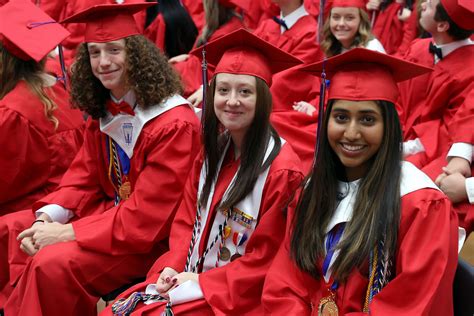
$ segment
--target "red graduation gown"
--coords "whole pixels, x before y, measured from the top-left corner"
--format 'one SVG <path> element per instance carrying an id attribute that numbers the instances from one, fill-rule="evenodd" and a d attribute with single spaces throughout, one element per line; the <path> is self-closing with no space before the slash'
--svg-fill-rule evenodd
<path id="1" fill-rule="evenodd" d="M 372 315 L 414 315 L 447 316 L 453 314 L 452 297 L 452 284 L 457 263 L 457 217 L 451 209 L 449 200 L 439 191 L 431 189 L 423 189 L 408 194 L 402 198 L 401 208 L 402 214 L 399 230 L 395 277 L 373 299 L 369 307 Z M 287 233 L 285 242 L 280 249 L 267 275 L 262 299 L 265 311 L 274 315 L 317 315 L 317 310 L 320 299 L 327 296 L 324 279 L 317 280 L 299 269 L 289 255 L 289 234 Z M 339 315 L 368 315 L 362 312 L 368 283 L 368 270 L 364 272 L 356 269 L 350 275 L 346 283 L 339 286 L 336 293 L 336 300 L 339 310 Z"/>
<path id="2" fill-rule="evenodd" d="M 399 85 L 401 95 L 400 99 L 402 107 L 402 123 L 404 127 L 404 136 L 405 140 L 420 138 L 426 151 L 408 158 L 433 179 L 441 172 L 441 166 L 445 165 L 445 158 L 451 144 L 447 130 L 454 116 L 463 103 L 467 95 L 472 89 L 474 81 L 474 74 L 471 70 L 474 66 L 474 45 L 469 45 L 457 49 L 436 64 L 433 72 L 401 83 Z M 419 62 L 426 65 L 433 66 L 433 57 L 428 51 L 430 39 L 415 40 L 405 58 L 410 61 Z M 465 129 L 471 127 L 459 125 L 455 128 Z"/>
<path id="3" fill-rule="evenodd" d="M 407 21 L 403 22 L 398 18 L 398 13 L 401 8 L 400 4 L 393 1 L 382 11 L 376 11 L 377 15 L 372 31 L 382 44 L 387 54 L 393 54 L 397 53 L 402 45 L 406 47 L 406 43 L 409 43 L 417 37 L 416 31 L 417 25 L 416 20 L 416 11 L 413 9 L 412 16 Z M 372 13 L 369 11 L 369 18 Z M 413 7 L 417 7 L 415 3 Z"/>
<path id="4" fill-rule="evenodd" d="M 315 77 L 306 72 L 289 69 L 273 75 L 271 90 L 273 98 L 273 109 L 271 120 L 278 133 L 290 143 L 300 158 L 303 164 L 303 171 L 307 172 L 311 166 L 314 149 L 317 120 L 302 113 L 296 113 L 292 107 L 295 102 L 314 99 L 315 95 L 311 93 Z M 287 52 L 307 62 L 315 62 L 321 59 L 323 55 L 316 41 L 317 28 L 317 21 L 313 16 L 309 15 L 301 18 L 288 30 L 281 34 L 280 25 L 271 19 L 264 20 L 253 33 L 258 36 Z"/>
<path id="5" fill-rule="evenodd" d="M 173 312 L 177 315 L 241 315 L 246 313 L 256 315 L 262 314 L 260 299 L 265 274 L 283 238 L 286 220 L 283 211 L 285 205 L 303 179 L 299 166 L 299 160 L 289 145 L 285 144 L 272 164 L 263 189 L 262 203 L 260 207 L 259 220 L 255 230 L 248 242 L 245 255 L 227 265 L 200 273 L 199 278 L 200 285 L 204 295 L 204 299 L 173 306 Z M 166 267 L 171 267 L 177 271 L 182 272 L 185 265 L 196 212 L 196 202 L 199 177 L 203 158 L 196 160 L 192 174 L 187 183 L 182 203 L 174 221 L 170 237 L 170 251 L 159 258 L 149 272 L 146 281 L 131 288 L 120 295 L 120 297 L 127 297 L 135 291 L 144 291 L 147 284 L 156 282 L 161 271 Z M 216 189 L 211 206 L 215 216 L 216 208 L 238 167 L 239 161 L 225 160 L 216 184 Z M 132 315 L 161 315 L 165 304 L 155 303 L 147 306 L 140 303 Z M 208 242 L 209 234 L 213 216 L 209 216 L 208 224 L 200 248 L 201 254 Z M 109 306 L 101 315 L 111 315 L 111 310 Z"/>
<path id="6" fill-rule="evenodd" d="M 106 135 L 100 132 L 98 121 L 88 120 L 83 146 L 62 181 L 59 189 L 33 205 L 34 210 L 51 203 L 58 204 L 74 212 L 75 218 L 72 224 L 75 232 L 76 241 L 59 243 L 41 249 L 27 264 L 22 276 L 5 307 L 6 314 L 17 315 L 94 315 L 97 296 L 105 294 L 124 284 L 144 275 L 156 258 L 167 249 L 170 225 L 178 207 L 185 181 L 199 146 L 199 122 L 193 111 L 186 104 L 172 109 L 149 121 L 143 128 L 137 141 L 131 161 L 129 177 L 133 191 L 129 199 L 113 205 L 114 191 L 107 177 L 108 163 L 105 148 Z"/>
<path id="7" fill-rule="evenodd" d="M 67 169 L 81 146 L 84 121 L 81 111 L 71 109 L 69 102 L 69 95 L 60 82 L 53 86 L 45 89 L 48 96 L 55 102 L 58 108 L 52 114 L 60 121 L 56 131 L 53 123 L 46 118 L 44 111 L 44 105 L 40 100 L 30 89 L 24 81 L 20 81 L 15 88 L 0 100 L 0 147 L 2 151 L 0 158 L 0 215 L 28 208 L 37 200 L 56 189 L 63 174 Z"/>

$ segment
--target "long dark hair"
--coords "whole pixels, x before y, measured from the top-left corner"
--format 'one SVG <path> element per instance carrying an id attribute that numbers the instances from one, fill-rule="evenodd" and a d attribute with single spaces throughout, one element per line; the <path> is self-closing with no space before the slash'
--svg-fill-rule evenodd
<path id="1" fill-rule="evenodd" d="M 160 0 L 156 5 L 147 8 L 145 28 L 161 13 L 166 24 L 165 33 L 165 53 L 169 59 L 170 58 L 182 54 L 187 54 L 192 48 L 198 35 L 198 31 L 194 23 L 186 9 L 182 5 L 179 0 Z M 148 2 L 155 2 L 155 0 L 148 0 Z"/>
<path id="2" fill-rule="evenodd" d="M 402 149 L 402 133 L 397 113 L 393 104 L 386 101 L 376 101 L 382 112 L 384 124 L 384 133 L 382 142 L 378 151 L 371 159 L 371 166 L 364 178 L 360 182 L 352 218 L 346 225 L 343 239 L 337 247 L 341 251 L 333 266 L 333 275 L 335 279 L 344 282 L 353 269 L 361 266 L 368 257 L 370 252 L 381 240 L 385 241 L 385 252 L 391 255 L 395 253 L 400 216 L 400 189 Z M 324 240 L 326 228 L 336 209 L 336 200 L 338 189 L 338 180 L 346 180 L 343 165 L 330 146 L 327 137 L 327 127 L 334 101 L 330 101 L 322 129 L 322 140 L 317 163 L 314 167 L 298 204 L 294 220 L 291 241 L 291 255 L 299 268 L 318 278 L 322 275 L 317 265 L 319 259 L 324 258 L 325 252 Z"/>
<path id="3" fill-rule="evenodd" d="M 135 93 L 139 105 L 144 108 L 155 106 L 174 94 L 178 94 L 182 92 L 182 87 L 179 77 L 173 69 L 168 63 L 167 59 L 159 49 L 151 42 L 142 35 L 133 35 L 125 38 L 127 83 Z M 75 106 L 91 115 L 95 119 L 106 116 L 106 111 L 105 106 L 106 100 L 110 98 L 110 93 L 108 89 L 103 86 L 99 79 L 95 77 L 92 71 L 89 54 L 87 48 L 87 43 L 83 43 L 79 47 L 75 62 L 72 67 L 71 86 L 71 94 L 72 102 Z"/>
<path id="4" fill-rule="evenodd" d="M 278 134 L 271 125 L 270 120 L 270 115 L 272 108 L 272 99 L 270 91 L 266 83 L 261 78 L 256 78 L 256 88 L 257 98 L 256 103 L 255 116 L 245 135 L 241 150 L 241 158 L 240 168 L 237 174 L 235 184 L 229 191 L 227 199 L 221 203 L 221 209 L 227 209 L 234 205 L 240 201 L 251 192 L 261 172 L 268 168 L 279 152 L 281 148 L 281 142 Z M 214 95 L 216 84 L 216 77 L 214 77 L 208 89 L 204 117 L 203 131 L 202 135 L 206 160 L 206 178 L 202 193 L 199 199 L 201 206 L 205 206 L 209 197 L 211 186 L 217 175 L 217 168 L 218 162 L 223 153 L 224 148 L 228 138 L 227 133 L 222 133 L 222 127 L 216 116 L 214 109 Z M 264 163 L 264 158 L 267 147 L 268 141 L 271 136 L 275 140 L 275 145 L 269 156 Z"/>

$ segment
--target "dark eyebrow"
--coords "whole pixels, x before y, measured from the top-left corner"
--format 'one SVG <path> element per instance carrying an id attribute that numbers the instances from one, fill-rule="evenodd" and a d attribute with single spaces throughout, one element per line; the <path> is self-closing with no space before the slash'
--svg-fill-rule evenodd
<path id="1" fill-rule="evenodd" d="M 361 110 L 363 111 L 359 111 L 359 113 L 366 114 L 380 114 L 374 110 Z"/>
<path id="2" fill-rule="evenodd" d="M 370 109 L 366 110 L 364 110 L 358 111 L 358 114 L 380 114 L 374 110 Z M 335 107 L 334 106 L 333 111 L 341 112 L 346 113 L 350 112 L 349 111 L 349 110 L 343 108 Z"/>
<path id="3" fill-rule="evenodd" d="M 331 110 L 341 112 L 347 112 L 345 113 L 349 112 L 347 109 L 335 107 Z"/>

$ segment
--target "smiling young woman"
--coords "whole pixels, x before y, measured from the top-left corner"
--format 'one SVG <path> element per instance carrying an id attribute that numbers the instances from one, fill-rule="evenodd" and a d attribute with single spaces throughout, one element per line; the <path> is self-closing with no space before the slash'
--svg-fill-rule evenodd
<path id="1" fill-rule="evenodd" d="M 334 0 L 331 5 L 330 14 L 323 26 L 323 35 L 324 39 L 321 43 L 321 48 L 327 57 L 331 57 L 339 54 L 356 47 L 362 47 L 381 52 L 385 52 L 383 46 L 375 37 L 372 33 L 368 14 L 365 10 L 365 2 L 362 0 Z"/>
<path id="2" fill-rule="evenodd" d="M 273 74 L 296 64 L 300 61 L 242 29 L 206 44 L 206 59 L 211 64 L 216 65 L 215 74 L 208 87 L 203 120 L 203 150 L 189 178 L 182 204 L 173 223 L 170 242 L 170 251 L 158 259 L 148 274 L 147 280 L 121 294 L 121 299 L 105 310 L 102 315 L 127 311 L 131 315 L 162 315 L 163 311 L 172 308 L 174 315 L 242 315 L 263 315 L 260 300 L 262 288 L 266 272 L 284 235 L 286 225 L 284 211 L 303 178 L 300 168 L 300 161 L 287 142 L 281 139 L 270 124 L 272 99 L 269 88 Z M 150 305 L 139 303 L 135 311 L 128 302 L 143 298 L 143 292 L 162 298 L 160 303 L 149 299 Z M 201 49 L 191 52 L 197 56 L 201 56 Z M 188 237 L 187 242 L 183 242 L 183 236 Z"/>
<path id="3" fill-rule="evenodd" d="M 395 106 L 398 96 L 397 82 L 428 72 L 430 69 L 363 48 L 356 48 L 348 52 L 318 63 L 307 65 L 303 69 L 317 73 L 326 72 L 331 81 L 328 93 L 329 102 L 322 126 L 316 162 L 299 200 L 295 213 L 290 216 L 291 224 L 286 237 L 267 275 L 263 296 L 264 309 L 271 315 L 334 315 L 358 314 L 389 315 L 452 315 L 452 284 L 457 263 L 457 220 L 449 201 L 428 177 L 410 163 L 402 162 L 402 132 Z"/>

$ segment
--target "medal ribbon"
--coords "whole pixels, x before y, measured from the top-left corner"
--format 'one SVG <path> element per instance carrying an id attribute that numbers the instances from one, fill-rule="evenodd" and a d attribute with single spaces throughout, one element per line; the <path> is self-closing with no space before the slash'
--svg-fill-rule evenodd
<path id="1" fill-rule="evenodd" d="M 120 201 L 119 190 L 122 185 L 122 176 L 127 177 L 129 173 L 130 167 L 130 159 L 119 145 L 115 143 L 116 142 L 107 135 L 107 140 L 109 151 L 108 150 L 109 162 L 109 167 L 108 176 L 111 183 L 114 188 L 115 194 L 115 204 L 117 205 Z"/>
<path id="2" fill-rule="evenodd" d="M 326 275 L 331 261 L 335 251 L 335 249 L 341 238 L 345 227 L 345 223 L 340 223 L 333 228 L 328 234 L 326 242 L 326 248 L 327 254 L 323 262 L 323 275 Z M 338 283 L 335 279 L 330 287 L 333 292 L 338 288 Z"/>
<path id="3" fill-rule="evenodd" d="M 236 247 L 236 248 L 244 244 L 247 239 L 247 235 L 241 232 L 234 232 L 233 237 L 232 239 L 234 244 Z"/>

